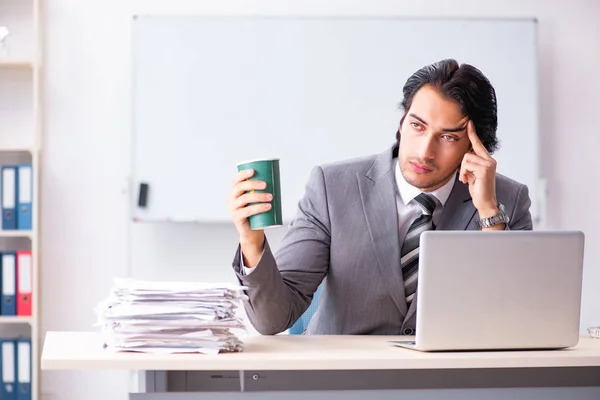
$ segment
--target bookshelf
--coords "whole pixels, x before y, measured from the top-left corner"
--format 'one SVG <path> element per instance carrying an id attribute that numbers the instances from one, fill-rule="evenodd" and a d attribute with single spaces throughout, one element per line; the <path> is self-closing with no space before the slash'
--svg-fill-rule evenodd
<path id="1" fill-rule="evenodd" d="M 34 67 L 33 63 L 29 61 L 9 60 L 7 61 L 0 61 L 0 69 L 23 69 L 32 70 Z"/>
<path id="2" fill-rule="evenodd" d="M 0 229 L 0 252 L 23 250 L 31 250 L 32 267 L 31 272 L 32 307 L 31 316 L 14 316 L 0 315 L 0 337 L 31 337 L 31 399 L 37 400 L 41 399 L 40 348 L 41 327 L 40 308 L 40 239 L 39 235 L 40 173 L 40 164 L 42 144 L 41 88 L 42 65 L 41 0 L 0 0 L 0 27 L 8 27 L 9 34 L 4 43 L 4 47 L 0 46 L 0 165 L 32 164 L 32 224 L 30 230 L 10 229 Z"/>
<path id="3" fill-rule="evenodd" d="M 30 231 L 10 230 L 2 230 L 4 231 L 0 231 L 0 238 L 22 237 L 28 238 L 32 239 L 32 232 Z"/>

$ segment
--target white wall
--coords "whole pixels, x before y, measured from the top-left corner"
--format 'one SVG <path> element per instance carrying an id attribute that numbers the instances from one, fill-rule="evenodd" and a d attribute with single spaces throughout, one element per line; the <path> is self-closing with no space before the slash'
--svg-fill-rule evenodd
<path id="1" fill-rule="evenodd" d="M 130 59 L 130 16 L 134 13 L 150 11 L 242 14 L 334 15 L 519 16 L 539 18 L 541 123 L 543 156 L 541 168 L 549 180 L 548 228 L 582 229 L 587 235 L 582 327 L 600 323 L 600 247 L 600 217 L 591 201 L 600 178 L 600 161 L 597 156 L 600 140 L 596 120 L 600 106 L 600 27 L 597 23 L 600 2 L 580 0 L 524 1 L 518 0 L 481 2 L 473 0 L 400 2 L 394 0 L 346 1 L 342 0 L 270 1 L 233 0 L 229 2 L 203 1 L 45 0 L 45 64 L 44 103 L 45 108 L 42 197 L 42 317 L 44 330 L 91 330 L 95 321 L 93 308 L 107 293 L 113 277 L 129 274 L 130 260 L 137 264 L 132 272 L 141 272 L 139 265 L 147 265 L 145 277 L 176 279 L 192 275 L 192 279 L 232 279 L 230 264 L 237 236 L 231 226 L 213 226 L 210 230 L 187 226 L 171 227 L 137 226 L 132 230 L 128 222 L 127 181 L 130 158 L 130 104 L 129 81 Z M 127 373 L 44 372 L 43 389 L 49 400 L 126 399 Z"/>

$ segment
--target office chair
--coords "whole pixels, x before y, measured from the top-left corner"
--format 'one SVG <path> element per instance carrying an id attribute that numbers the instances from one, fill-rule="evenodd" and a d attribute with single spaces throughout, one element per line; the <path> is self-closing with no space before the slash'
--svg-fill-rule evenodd
<path id="1" fill-rule="evenodd" d="M 299 335 L 303 334 L 307 327 L 311 319 L 318 308 L 320 295 L 322 291 L 322 284 L 317 289 L 313 296 L 312 302 L 307 309 L 299 319 L 290 327 L 289 332 L 290 335 Z"/>

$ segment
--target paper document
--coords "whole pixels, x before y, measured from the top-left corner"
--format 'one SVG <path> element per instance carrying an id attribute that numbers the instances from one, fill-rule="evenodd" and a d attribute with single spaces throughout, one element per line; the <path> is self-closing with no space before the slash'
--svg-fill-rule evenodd
<path id="1" fill-rule="evenodd" d="M 128 279 L 116 279 L 108 297 L 96 307 L 97 321 L 96 325 L 100 327 L 106 347 L 113 350 L 158 353 L 192 353 L 217 354 L 221 352 L 243 351 L 243 343 L 234 332 L 239 329 L 244 332 L 246 327 L 243 321 L 236 316 L 242 299 L 248 299 L 244 293 L 245 287 L 227 284 L 188 282 L 163 282 L 139 281 Z"/>

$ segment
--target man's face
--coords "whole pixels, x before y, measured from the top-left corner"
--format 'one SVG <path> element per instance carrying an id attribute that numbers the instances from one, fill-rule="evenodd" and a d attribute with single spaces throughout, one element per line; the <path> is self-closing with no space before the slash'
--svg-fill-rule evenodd
<path id="1" fill-rule="evenodd" d="M 416 94 L 400 128 L 399 162 L 401 171 L 406 181 L 412 185 L 424 191 L 432 191 L 444 185 L 452 175 L 460 166 L 463 157 L 470 148 L 470 141 L 466 130 L 468 119 L 461 112 L 458 104 L 441 96 L 436 90 L 429 86 L 423 86 Z"/>

